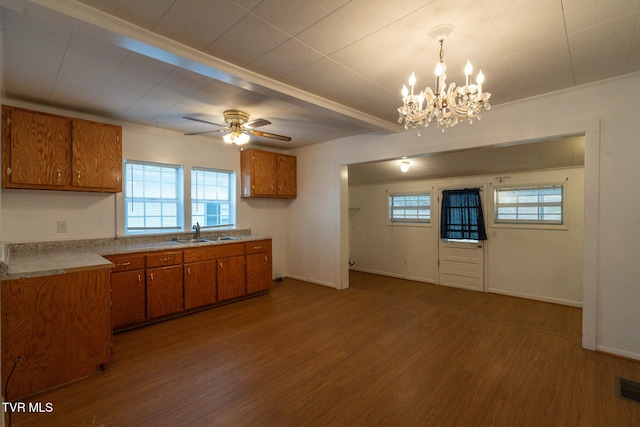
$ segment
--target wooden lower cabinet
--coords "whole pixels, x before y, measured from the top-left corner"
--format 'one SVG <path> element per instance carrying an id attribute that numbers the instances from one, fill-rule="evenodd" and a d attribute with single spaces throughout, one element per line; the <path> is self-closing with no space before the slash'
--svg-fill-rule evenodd
<path id="1" fill-rule="evenodd" d="M 145 270 L 128 271 L 112 273 L 111 280 L 112 324 L 113 328 L 116 329 L 145 321 L 146 319 L 146 301 Z"/>
<path id="2" fill-rule="evenodd" d="M 218 284 L 218 297 L 219 301 L 223 301 L 243 296 L 247 294 L 246 281 L 245 256 L 233 256 L 235 257 L 222 258 L 218 260 L 217 272 Z"/>
<path id="3" fill-rule="evenodd" d="M 111 307 L 112 325 L 114 330 L 124 327 L 143 322 L 146 320 L 146 293 L 145 264 L 145 254 L 125 254 L 121 255 L 110 255 L 105 257 L 115 264 L 111 274 Z"/>
<path id="4" fill-rule="evenodd" d="M 246 242 L 246 251 L 247 293 L 249 294 L 271 290 L 272 278 L 272 249 L 271 240 L 261 240 L 263 241 Z"/>
<path id="5" fill-rule="evenodd" d="M 147 311 L 147 319 L 152 319 L 176 313 L 183 311 L 183 265 L 181 265 L 147 269 L 146 277 Z"/>
<path id="6" fill-rule="evenodd" d="M 217 262 L 214 260 L 195 262 L 184 264 L 184 309 L 187 310 L 213 304 L 217 302 Z"/>
<path id="7" fill-rule="evenodd" d="M 89 375 L 98 371 L 102 365 L 109 361 L 111 344 L 110 298 L 109 293 L 110 269 L 98 269 L 41 277 L 2 281 L 1 289 L 2 385 L 7 384 L 7 377 L 16 364 L 3 399 L 12 401 Z"/>

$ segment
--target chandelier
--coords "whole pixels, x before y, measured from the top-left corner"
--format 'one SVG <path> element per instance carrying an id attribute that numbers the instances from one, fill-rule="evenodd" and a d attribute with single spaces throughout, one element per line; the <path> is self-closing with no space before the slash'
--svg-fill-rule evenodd
<path id="1" fill-rule="evenodd" d="M 418 135 L 420 135 L 420 127 L 428 128 L 429 124 L 435 119 L 436 126 L 444 131 L 446 128 L 454 126 L 460 121 L 468 119 L 471 124 L 474 118 L 480 118 L 481 109 L 490 110 L 489 99 L 491 94 L 482 90 L 484 77 L 481 71 L 477 75 L 475 84 L 471 84 L 470 80 L 473 69 L 471 64 L 468 60 L 464 69 L 466 81 L 464 86 L 457 87 L 453 82 L 446 88 L 446 65 L 444 61 L 443 43 L 454 29 L 452 24 L 442 24 L 432 29 L 429 33 L 430 37 L 439 42 L 440 46 L 439 60 L 435 69 L 436 80 L 434 90 L 428 87 L 416 95 L 414 89 L 416 78 L 413 72 L 409 79 L 409 88 L 403 84 L 402 95 L 403 105 L 398 108 L 399 115 L 398 122 L 404 122 L 404 128 L 418 128 Z"/>

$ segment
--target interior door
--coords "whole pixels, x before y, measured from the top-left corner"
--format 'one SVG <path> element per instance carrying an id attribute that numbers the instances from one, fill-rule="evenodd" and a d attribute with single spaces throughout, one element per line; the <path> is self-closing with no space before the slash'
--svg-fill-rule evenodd
<path id="1" fill-rule="evenodd" d="M 466 240 L 455 240 L 439 238 L 438 251 L 438 284 L 448 286 L 472 290 L 481 291 L 485 291 L 484 280 L 484 241 Z M 442 203 L 442 192 L 440 190 L 438 200 L 438 213 Z M 438 220 L 441 221 L 441 215 L 438 215 Z M 487 203 L 482 203 L 484 207 Z"/>
<path id="2" fill-rule="evenodd" d="M 484 291 L 483 242 L 467 242 L 439 239 L 439 263 L 438 267 L 439 277 L 439 284 L 449 286 L 480 291 Z"/>

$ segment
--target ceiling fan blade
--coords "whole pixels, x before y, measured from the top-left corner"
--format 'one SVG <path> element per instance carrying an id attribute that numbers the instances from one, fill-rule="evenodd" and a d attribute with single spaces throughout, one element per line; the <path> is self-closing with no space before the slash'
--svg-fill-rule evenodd
<path id="1" fill-rule="evenodd" d="M 265 119 L 260 118 L 258 119 L 252 120 L 244 124 L 243 127 L 247 129 L 253 129 L 262 126 L 271 124 L 271 122 Z"/>
<path id="2" fill-rule="evenodd" d="M 228 130 L 226 129 L 222 129 L 218 130 L 212 130 L 196 132 L 187 133 L 183 134 L 187 136 L 200 135 L 210 133 L 214 133 L 225 132 Z"/>
<path id="3" fill-rule="evenodd" d="M 264 132 L 252 130 L 247 131 L 252 135 L 258 136 L 286 141 L 291 141 L 291 137 L 279 135 L 271 133 Z"/>
<path id="4" fill-rule="evenodd" d="M 226 127 L 226 125 L 224 125 L 208 121 L 196 118 L 190 117 L 183 117 L 183 119 L 204 123 L 221 127 Z"/>

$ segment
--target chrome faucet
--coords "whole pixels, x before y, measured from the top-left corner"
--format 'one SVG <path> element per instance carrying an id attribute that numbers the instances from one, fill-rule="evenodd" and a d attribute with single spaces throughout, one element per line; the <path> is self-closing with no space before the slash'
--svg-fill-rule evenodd
<path id="1" fill-rule="evenodd" d="M 195 230 L 194 238 L 196 239 L 200 239 L 200 226 L 198 222 L 196 222 L 196 225 L 195 225 L 191 228 Z"/>

